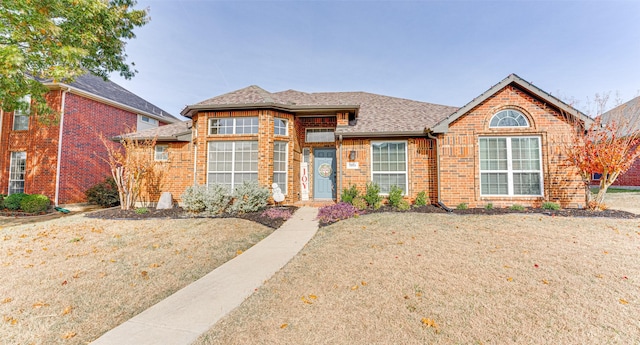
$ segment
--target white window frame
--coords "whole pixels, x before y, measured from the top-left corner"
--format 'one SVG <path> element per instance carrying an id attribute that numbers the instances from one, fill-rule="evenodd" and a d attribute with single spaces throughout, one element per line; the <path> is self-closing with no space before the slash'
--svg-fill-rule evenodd
<path id="1" fill-rule="evenodd" d="M 305 133 L 305 143 L 328 143 L 335 142 L 335 130 L 334 128 L 326 127 L 319 127 L 317 128 L 306 128 Z M 329 141 L 309 141 L 309 132 L 322 133 L 332 133 L 333 135 L 333 140 Z"/>
<path id="2" fill-rule="evenodd" d="M 27 108 L 23 110 L 18 108 L 14 110 L 13 122 L 12 126 L 12 130 L 17 131 L 25 131 L 29 129 L 29 117 L 31 110 L 31 96 L 26 94 L 20 101 L 27 103 Z"/>
<path id="3" fill-rule="evenodd" d="M 144 122 L 151 124 L 155 126 L 157 126 L 159 124 L 158 120 L 147 116 L 141 115 L 141 121 Z"/>
<path id="4" fill-rule="evenodd" d="M 288 146 L 289 148 L 288 142 L 284 141 L 275 141 L 274 144 L 273 175 L 273 182 L 276 183 L 276 179 L 275 178 L 276 174 L 284 174 L 284 184 L 278 184 L 283 194 L 287 196 L 288 168 Z M 276 170 L 276 160 L 275 155 L 276 149 L 276 145 L 281 145 L 284 144 L 284 170 Z"/>
<path id="5" fill-rule="evenodd" d="M 275 117 L 274 120 L 274 135 L 279 136 L 288 136 L 288 119 L 281 118 Z M 278 124 L 279 120 L 280 122 L 281 120 L 282 124 L 280 127 Z M 284 130 L 284 133 L 281 132 Z"/>
<path id="6" fill-rule="evenodd" d="M 541 137 L 537 136 L 483 136 L 478 139 L 478 162 L 480 195 L 483 197 L 540 197 L 544 196 L 544 181 L 542 153 L 542 142 Z M 482 165 L 480 159 L 480 141 L 483 139 L 506 139 L 507 165 L 507 170 L 482 170 Z M 512 139 L 536 139 L 538 142 L 538 152 L 539 170 L 513 170 L 513 164 Z M 513 177 L 515 173 L 539 173 L 540 189 L 540 194 L 514 194 L 514 179 Z M 507 194 L 484 194 L 482 191 L 482 173 L 507 173 Z"/>
<path id="7" fill-rule="evenodd" d="M 26 151 L 15 151 L 11 152 L 10 159 L 9 179 L 8 188 L 8 194 L 24 193 L 25 187 L 26 165 Z M 20 183 L 21 181 L 22 188 L 12 188 L 12 185 L 16 183 Z"/>
<path id="8" fill-rule="evenodd" d="M 525 115 L 521 112 L 515 109 L 505 109 L 498 112 L 492 116 L 489 122 L 489 127 L 492 128 L 523 128 L 530 127 L 529 121 Z M 491 123 L 495 117 L 504 112 L 510 112 L 508 111 L 514 112 L 520 115 L 525 121 L 525 125 L 509 126 L 495 126 L 491 125 Z"/>
<path id="9" fill-rule="evenodd" d="M 254 116 L 252 117 L 232 117 L 216 118 L 216 117 L 208 119 L 208 135 L 214 136 L 223 135 L 257 135 L 259 132 L 259 118 Z M 238 120 L 255 120 L 256 120 L 255 132 L 245 133 L 238 133 L 238 128 L 241 127 L 238 122 L 241 122 Z M 225 126 L 224 128 L 231 127 L 231 133 L 213 133 L 213 128 L 221 128 L 219 127 L 213 127 L 213 122 L 217 120 L 231 121 L 231 126 Z M 251 128 L 254 126 L 241 126 L 244 128 Z"/>
<path id="10" fill-rule="evenodd" d="M 408 195 L 409 191 L 408 189 L 409 183 L 409 178 L 408 169 L 409 165 L 408 152 L 408 141 L 404 140 L 384 140 L 380 141 L 371 141 L 370 146 L 371 167 L 370 180 L 374 182 L 374 175 L 379 174 L 405 174 L 405 184 L 403 190 L 403 195 Z M 403 171 L 374 171 L 374 155 L 373 148 L 375 144 L 383 144 L 385 143 L 400 143 L 404 144 L 405 170 Z M 380 195 L 388 195 L 388 192 L 382 192 L 382 185 Z M 403 187 L 402 185 L 397 187 Z M 389 188 L 392 186 L 390 184 Z"/>
<path id="11" fill-rule="evenodd" d="M 168 150 L 169 146 L 165 144 L 161 144 L 159 145 L 155 145 L 154 150 L 154 160 L 157 161 L 168 161 L 168 155 L 169 157 Z M 162 147 L 162 150 L 157 150 Z"/>
<path id="12" fill-rule="evenodd" d="M 255 180 L 258 181 L 258 170 L 252 171 L 240 171 L 236 170 L 236 148 L 238 143 L 255 143 L 256 147 L 255 151 L 256 153 L 256 168 L 259 161 L 258 153 L 259 153 L 258 140 L 250 140 L 228 141 L 223 140 L 221 141 L 209 141 L 207 145 L 207 184 L 216 182 L 210 180 L 210 174 L 230 174 L 229 193 L 232 193 L 235 188 L 243 182 L 236 182 L 236 174 L 255 174 Z M 211 170 L 212 157 L 211 144 L 214 143 L 232 143 L 231 154 L 231 170 Z M 219 152 L 230 152 L 228 151 L 216 151 Z M 227 186 L 226 182 L 225 184 L 220 184 Z"/>

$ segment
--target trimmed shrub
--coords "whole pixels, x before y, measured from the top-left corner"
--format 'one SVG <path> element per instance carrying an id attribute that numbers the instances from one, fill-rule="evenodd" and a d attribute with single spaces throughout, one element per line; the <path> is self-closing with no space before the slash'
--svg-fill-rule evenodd
<path id="1" fill-rule="evenodd" d="M 466 203 L 461 203 L 456 206 L 456 209 L 460 210 L 464 210 L 468 209 L 468 204 Z"/>
<path id="2" fill-rule="evenodd" d="M 88 202 L 98 205 L 105 208 L 118 206 L 120 203 L 119 195 L 116 183 L 113 177 L 106 177 L 104 181 L 97 184 L 86 190 L 85 193 Z"/>
<path id="3" fill-rule="evenodd" d="M 427 196 L 426 191 L 422 191 L 418 193 L 414 202 L 414 205 L 417 206 L 425 206 L 428 204 L 430 204 L 430 199 L 428 195 Z"/>
<path id="4" fill-rule="evenodd" d="M 492 210 L 494 207 L 495 206 L 491 203 L 489 203 L 485 205 L 485 209 L 488 210 Z"/>
<path id="5" fill-rule="evenodd" d="M 554 202 L 544 202 L 541 206 L 542 209 L 549 210 L 560 210 L 561 208 L 559 204 Z"/>
<path id="6" fill-rule="evenodd" d="M 22 198 L 20 202 L 20 209 L 28 213 L 38 213 L 46 211 L 50 204 L 50 200 L 47 196 L 40 194 L 30 194 L 32 195 L 27 195 Z"/>
<path id="7" fill-rule="evenodd" d="M 210 215 L 217 215 L 223 213 L 228 208 L 231 201 L 231 195 L 228 194 L 227 188 L 217 184 L 212 184 L 207 187 L 209 188 L 204 190 L 203 200 L 205 207 L 204 211 Z"/>
<path id="8" fill-rule="evenodd" d="M 270 193 L 268 189 L 260 186 L 256 181 L 244 181 L 242 185 L 237 186 L 233 194 L 233 203 L 230 208 L 233 212 L 245 213 L 250 212 L 255 212 L 265 208 L 267 204 Z"/>
<path id="9" fill-rule="evenodd" d="M 396 207 L 398 210 L 405 211 L 409 210 L 411 207 L 411 206 L 407 200 L 401 199 Z"/>
<path id="10" fill-rule="evenodd" d="M 318 219 L 320 223 L 325 224 L 330 224 L 336 222 L 340 220 L 347 219 L 355 216 L 359 214 L 357 208 L 350 204 L 345 202 L 341 202 L 334 205 L 326 206 L 319 209 L 318 215 L 316 219 Z"/>
<path id="11" fill-rule="evenodd" d="M 392 207 L 396 207 L 397 208 L 401 200 L 403 200 L 403 193 L 402 189 L 397 186 L 394 185 L 390 187 L 390 191 L 388 196 L 388 200 L 389 204 Z"/>
<path id="12" fill-rule="evenodd" d="M 358 189 L 357 189 L 356 185 L 352 185 L 349 189 L 343 189 L 341 196 L 341 200 L 342 202 L 346 202 L 352 204 L 354 199 L 358 197 L 359 193 Z"/>
<path id="13" fill-rule="evenodd" d="M 359 210 L 365 210 L 368 206 L 367 202 L 366 201 L 363 197 L 357 196 L 359 197 L 354 198 L 351 204 Z"/>
<path id="14" fill-rule="evenodd" d="M 262 217 L 266 217 L 272 219 L 280 219 L 287 220 L 291 218 L 292 216 L 292 212 L 288 209 L 274 208 L 270 208 L 266 210 L 261 214 Z"/>
<path id="15" fill-rule="evenodd" d="M 183 208 L 190 212 L 194 212 L 198 213 L 204 211 L 206 207 L 205 200 L 206 186 L 195 185 L 187 187 L 181 196 L 183 203 Z"/>
<path id="16" fill-rule="evenodd" d="M 375 209 L 379 209 L 380 208 L 383 197 L 379 195 L 380 191 L 380 188 L 378 184 L 372 181 L 366 184 L 366 192 L 364 198 L 366 200 L 367 204 Z"/>
<path id="17" fill-rule="evenodd" d="M 510 210 L 522 211 L 525 210 L 525 207 L 521 205 L 517 204 L 515 204 L 509 207 Z"/>
<path id="18" fill-rule="evenodd" d="M 8 209 L 11 210 L 19 210 L 20 208 L 20 204 L 23 198 L 24 198 L 28 195 L 24 193 L 17 193 L 7 196 L 3 201 L 3 206 Z"/>

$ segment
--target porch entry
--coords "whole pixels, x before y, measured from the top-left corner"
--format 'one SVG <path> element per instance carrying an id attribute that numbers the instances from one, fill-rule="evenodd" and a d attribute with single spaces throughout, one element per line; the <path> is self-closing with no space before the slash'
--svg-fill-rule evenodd
<path id="1" fill-rule="evenodd" d="M 314 157 L 313 166 L 314 164 L 313 185 L 313 195 L 314 199 L 336 199 L 336 149 L 324 149 L 314 149 L 313 153 Z"/>

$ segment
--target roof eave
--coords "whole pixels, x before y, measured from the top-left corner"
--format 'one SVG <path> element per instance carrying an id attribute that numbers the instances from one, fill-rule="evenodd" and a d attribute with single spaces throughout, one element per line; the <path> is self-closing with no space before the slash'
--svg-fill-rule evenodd
<path id="1" fill-rule="evenodd" d="M 292 105 L 271 102 L 267 103 L 250 103 L 224 104 L 206 105 L 202 104 L 190 105 L 181 111 L 181 115 L 190 118 L 197 112 L 208 111 L 233 110 L 272 109 L 295 113 L 320 113 L 335 112 L 340 110 L 355 111 L 359 110 L 359 105 L 300 105 L 290 104 Z"/>
<path id="2" fill-rule="evenodd" d="M 344 138 L 361 138 L 365 137 L 372 138 L 377 138 L 400 137 L 419 137 L 424 136 L 428 133 L 425 131 L 396 131 L 374 132 L 341 132 L 336 129 L 336 135 L 340 135 Z"/>

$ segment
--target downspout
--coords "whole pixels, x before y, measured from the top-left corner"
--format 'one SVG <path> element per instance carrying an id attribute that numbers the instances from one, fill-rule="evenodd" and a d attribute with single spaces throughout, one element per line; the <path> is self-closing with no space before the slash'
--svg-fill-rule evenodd
<path id="1" fill-rule="evenodd" d="M 59 127 L 58 150 L 57 155 L 56 170 L 55 191 L 54 202 L 55 206 L 59 206 L 59 192 L 60 186 L 61 164 L 62 143 L 63 137 L 63 130 L 65 110 L 65 103 L 66 95 L 68 88 L 66 89 L 62 89 L 61 102 L 61 107 L 60 111 L 61 115 Z"/>
<path id="2" fill-rule="evenodd" d="M 338 187 L 336 191 L 336 200 L 338 200 L 338 192 L 343 190 L 342 189 L 342 156 L 341 151 L 343 138 L 342 134 L 339 135 L 338 152 L 338 168 L 337 170 L 340 170 L 340 174 L 338 176 Z M 336 170 L 336 175 L 338 173 Z"/>
<path id="3" fill-rule="evenodd" d="M 443 209 L 448 212 L 452 212 L 453 210 L 445 205 L 441 200 L 441 185 L 440 168 L 440 164 L 439 143 L 437 137 L 430 132 L 427 132 L 427 137 L 435 141 L 436 155 L 436 159 L 437 181 L 437 205 Z"/>

